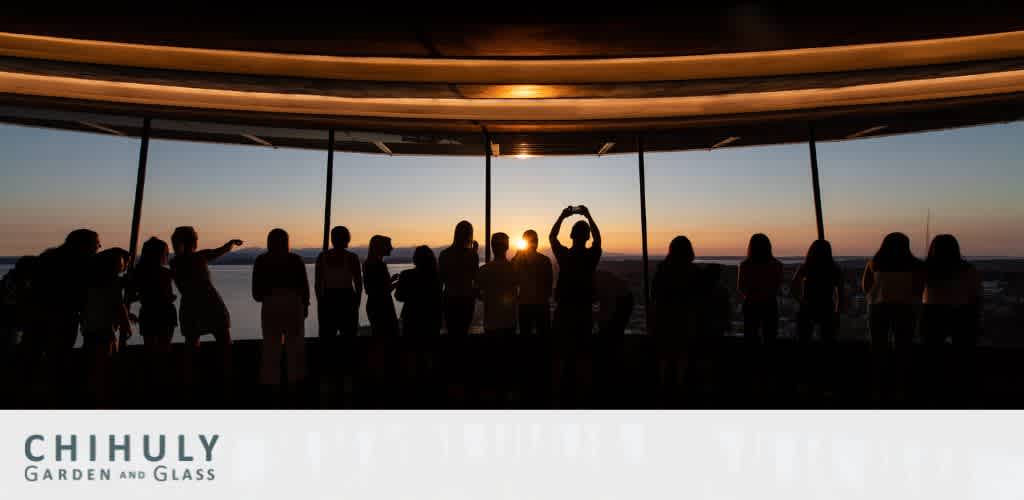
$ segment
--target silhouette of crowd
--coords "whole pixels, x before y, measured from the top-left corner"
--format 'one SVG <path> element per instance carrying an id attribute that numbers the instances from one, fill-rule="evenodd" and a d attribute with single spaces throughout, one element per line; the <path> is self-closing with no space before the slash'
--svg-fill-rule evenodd
<path id="1" fill-rule="evenodd" d="M 553 384 L 572 381 L 577 344 L 593 335 L 613 341 L 625 333 L 636 301 L 626 282 L 598 268 L 602 255 L 602 234 L 586 206 L 571 206 L 561 211 L 548 236 L 557 269 L 538 249 L 538 233 L 530 229 L 521 236 L 526 245 L 509 258 L 510 236 L 499 231 L 490 237 L 495 259 L 482 265 L 472 224 L 463 220 L 455 226 L 452 244 L 437 255 L 426 245 L 414 249 L 413 268 L 391 275 L 386 260 L 393 250 L 391 239 L 379 234 L 370 238 L 365 261 L 349 250 L 350 231 L 341 225 L 330 230 L 331 247 L 316 258 L 312 288 L 302 258 L 290 250 L 288 232 L 276 228 L 267 235 L 266 249 L 252 267 L 252 298 L 261 304 L 262 346 L 259 381 L 269 387 L 299 383 L 307 376 L 304 323 L 314 299 L 321 343 L 327 344 L 359 333 L 359 311 L 364 290 L 371 335 L 425 341 L 443 334 L 455 339 L 469 336 L 477 302 L 483 302 L 483 334 L 496 337 L 527 336 L 551 339 Z M 175 329 L 185 338 L 184 386 L 197 383 L 193 362 L 203 336 L 210 335 L 225 378 L 231 371 L 231 316 L 211 278 L 209 264 L 244 243 L 235 238 L 214 249 L 200 249 L 195 228 L 175 228 L 170 245 L 155 237 L 144 242 L 137 262 L 121 248 L 101 249 L 99 234 L 83 228 L 71 232 L 62 245 L 19 260 L 3 281 L 3 348 L 28 366 L 47 361 L 60 381 L 76 379 L 67 362 L 81 332 L 89 362 L 88 387 L 98 402 L 109 397 L 112 358 L 136 330 L 142 336 L 152 384 L 173 383 L 167 359 Z M 951 343 L 967 353 L 978 338 L 981 297 L 978 271 L 962 257 L 954 236 L 936 235 L 924 261 L 914 257 L 906 234 L 889 233 L 863 271 L 862 286 L 867 302 L 872 350 L 880 357 L 905 353 L 919 327 L 927 346 Z M 718 264 L 697 265 L 694 246 L 686 236 L 676 236 L 653 274 L 647 324 L 657 346 L 659 378 L 664 384 L 680 383 L 701 353 L 711 350 L 730 328 L 731 299 Z M 798 303 L 797 342 L 806 346 L 817 333 L 824 347 L 835 345 L 840 318 L 848 303 L 842 272 L 827 240 L 812 241 L 788 288 Z M 777 341 L 779 320 L 778 300 L 784 279 L 783 264 L 773 256 L 770 237 L 759 233 L 750 238 L 746 258 L 739 264 L 736 288 L 743 311 L 743 334 L 749 346 L 768 348 Z M 564 220 L 581 215 L 571 228 L 567 247 L 559 239 Z M 130 313 L 132 303 L 140 303 L 138 317 Z M 404 303 L 400 315 L 396 314 L 394 299 Z M 281 374 L 283 347 L 286 375 Z"/>

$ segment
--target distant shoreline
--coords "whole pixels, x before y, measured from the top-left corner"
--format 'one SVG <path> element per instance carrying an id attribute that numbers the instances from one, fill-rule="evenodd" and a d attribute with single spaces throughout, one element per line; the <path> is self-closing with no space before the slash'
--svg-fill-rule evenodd
<path id="1" fill-rule="evenodd" d="M 252 265 L 256 258 L 263 250 L 250 250 L 242 254 L 229 254 L 210 264 L 216 266 L 227 266 Z M 1024 263 L 1024 257 L 1000 256 L 984 256 L 970 257 L 965 258 L 970 262 L 975 263 L 996 262 L 1011 263 L 1015 262 Z M 697 257 L 696 263 L 717 263 L 725 265 L 735 265 L 743 260 L 744 256 L 708 256 L 704 257 Z M 640 263 L 642 259 L 639 255 L 613 255 L 602 257 L 603 262 L 620 262 L 624 263 L 633 262 Z M 868 260 L 869 256 L 837 256 L 836 261 L 841 264 L 855 262 L 864 262 Z M 785 264 L 797 264 L 803 261 L 804 256 L 782 256 L 777 258 Z M 404 255 L 386 261 L 390 264 L 412 264 L 411 258 Z M 21 256 L 0 256 L 0 265 L 14 265 Z M 315 263 L 316 256 L 306 251 L 295 251 L 302 256 L 305 263 L 310 264 Z M 656 262 L 663 260 L 665 256 L 650 256 L 649 261 Z M 358 251 L 354 252 L 363 260 L 366 256 Z"/>

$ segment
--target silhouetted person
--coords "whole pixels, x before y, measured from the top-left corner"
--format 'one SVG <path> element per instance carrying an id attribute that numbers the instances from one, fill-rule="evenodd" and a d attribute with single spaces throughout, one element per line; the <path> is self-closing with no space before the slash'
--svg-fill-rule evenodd
<path id="1" fill-rule="evenodd" d="M 739 264 L 737 290 L 743 300 L 744 338 L 751 343 L 771 344 L 777 336 L 779 316 L 777 296 L 782 281 L 783 269 L 782 263 L 773 257 L 770 240 L 766 235 L 759 233 L 751 236 L 747 250 L 747 258 Z"/>
<path id="2" fill-rule="evenodd" d="M 830 243 L 825 240 L 817 240 L 809 246 L 804 262 L 797 269 L 792 279 L 791 292 L 800 305 L 797 317 L 799 343 L 804 344 L 810 343 L 815 327 L 818 327 L 821 340 L 830 345 L 834 343 L 839 323 L 839 314 L 845 302 L 845 295 L 842 271 L 834 259 Z"/>
<path id="3" fill-rule="evenodd" d="M 621 278 L 608 271 L 598 270 L 594 274 L 594 288 L 598 306 L 596 320 L 598 335 L 607 338 L 615 338 L 623 336 L 628 325 L 633 310 L 634 302 L 633 295 L 626 282 Z"/>
<path id="4" fill-rule="evenodd" d="M 64 398 L 72 395 L 80 380 L 79 376 L 73 372 L 72 351 L 77 339 L 87 292 L 87 281 L 91 257 L 95 255 L 101 246 L 97 233 L 87 229 L 78 229 L 69 233 L 61 246 L 44 251 L 37 259 L 32 279 L 35 297 L 31 333 L 27 338 L 27 359 L 31 366 L 44 355 L 47 362 L 43 372 L 52 375 L 57 398 Z"/>
<path id="5" fill-rule="evenodd" d="M 356 336 L 359 326 L 359 310 L 363 289 L 362 273 L 358 256 L 347 250 L 351 237 L 348 229 L 343 226 L 336 226 L 331 231 L 330 235 L 333 248 L 322 253 L 318 256 L 315 267 L 315 279 L 314 286 L 317 299 L 319 333 L 320 339 L 333 339 L 336 335 L 347 336 Z"/>
<path id="6" fill-rule="evenodd" d="M 87 274 L 89 269 L 89 262 L 99 249 L 100 245 L 98 234 L 88 229 L 78 229 L 69 233 L 63 245 L 45 251 L 38 257 L 35 269 L 34 284 L 40 303 L 39 315 L 36 319 L 39 325 L 38 332 L 44 337 L 38 345 L 50 356 L 67 358 L 76 342 L 80 323 L 80 316 L 85 303 Z M 67 362 L 57 360 L 58 372 L 67 366 Z"/>
<path id="7" fill-rule="evenodd" d="M 653 320 L 656 349 L 658 353 L 659 377 L 662 390 L 666 390 L 670 381 L 678 386 L 683 384 L 689 365 L 689 351 L 699 332 L 701 307 L 708 292 L 705 277 L 694 263 L 695 254 L 690 240 L 684 236 L 677 236 L 671 242 L 665 259 L 659 264 L 652 281 L 651 292 L 653 300 Z"/>
<path id="8" fill-rule="evenodd" d="M 36 257 L 32 256 L 24 256 L 18 259 L 14 267 L 5 274 L 0 284 L 0 292 L 2 296 L 0 318 L 0 354 L 5 357 L 12 352 L 18 341 L 18 333 L 22 333 L 22 338 L 26 339 L 31 331 L 31 320 L 35 318 L 32 282 Z"/>
<path id="9" fill-rule="evenodd" d="M 888 352 L 890 347 L 890 334 L 893 338 L 896 351 L 901 352 L 906 350 L 912 342 L 915 326 L 915 306 L 920 303 L 923 287 L 923 264 L 911 253 L 909 237 L 901 233 L 890 233 L 884 239 L 879 249 L 866 266 L 862 279 L 862 285 L 868 305 L 868 315 L 873 349 L 879 352 Z"/>
<path id="10" fill-rule="evenodd" d="M 565 208 L 555 222 L 549 236 L 549 242 L 559 267 L 558 281 L 555 292 L 557 304 L 555 315 L 556 327 L 562 335 L 569 337 L 587 336 L 591 334 L 593 326 L 592 305 L 594 301 L 593 276 L 602 254 L 601 239 L 600 232 L 588 209 L 582 206 Z M 558 237 L 563 221 L 574 214 L 582 215 L 587 220 L 575 222 L 569 235 L 573 243 L 568 249 L 559 242 Z M 593 242 L 589 248 L 585 245 L 593 234 Z"/>
<path id="11" fill-rule="evenodd" d="M 285 344 L 288 383 L 293 386 L 305 378 L 305 339 L 304 322 L 308 314 L 310 299 L 309 283 L 304 262 L 300 256 L 290 251 L 288 233 L 282 229 L 276 228 L 267 233 L 267 252 L 258 256 L 253 265 L 252 294 L 254 299 L 262 304 L 261 318 L 263 349 L 260 377 L 260 383 L 275 386 L 280 385 L 281 344 Z"/>
<path id="12" fill-rule="evenodd" d="M 401 314 L 402 334 L 409 349 L 404 352 L 404 364 L 407 381 L 404 385 L 412 393 L 422 397 L 427 397 L 432 381 L 428 380 L 434 361 L 433 348 L 442 328 L 442 307 L 441 286 L 437 262 L 433 252 L 428 246 L 422 245 L 415 248 L 413 255 L 413 268 L 400 272 L 396 286 L 394 298 L 404 303 Z"/>
<path id="13" fill-rule="evenodd" d="M 390 255 L 393 249 L 390 238 L 375 234 L 370 240 L 367 258 L 364 264 L 364 280 L 367 297 L 366 309 L 371 328 L 372 336 L 392 337 L 398 334 L 399 327 L 392 296 L 394 285 L 399 275 L 390 276 L 387 265 L 382 258 Z"/>
<path id="14" fill-rule="evenodd" d="M 436 258 L 432 250 L 426 245 L 416 247 L 413 256 L 414 268 L 400 272 L 394 297 L 404 303 L 401 315 L 403 336 L 418 338 L 435 337 L 439 335 L 442 323 L 442 310 L 441 287 Z"/>
<path id="15" fill-rule="evenodd" d="M 139 258 L 131 273 L 128 293 L 131 302 L 140 301 L 139 320 L 139 327 L 147 353 L 169 353 L 174 331 L 178 323 L 178 316 L 174 303 L 176 299 L 172 286 L 173 278 L 170 270 L 167 266 L 169 257 L 169 247 L 165 241 L 152 237 L 143 244 Z"/>
<path id="16" fill-rule="evenodd" d="M 523 233 L 523 239 L 526 243 L 526 248 L 518 250 L 511 263 L 517 272 L 519 288 L 518 294 L 519 308 L 518 318 L 519 332 L 523 335 L 532 334 L 547 335 L 550 329 L 550 302 L 553 286 L 553 272 L 550 259 L 537 251 L 538 243 L 538 236 L 536 231 L 528 230 Z"/>
<path id="17" fill-rule="evenodd" d="M 220 295 L 212 283 L 209 268 L 209 263 L 243 244 L 242 240 L 234 239 L 215 249 L 198 250 L 198 235 L 194 228 L 185 225 L 174 230 L 171 239 L 175 255 L 170 264 L 176 286 L 181 294 L 179 317 L 179 325 L 186 343 L 186 383 L 193 383 L 192 358 L 199 349 L 201 335 L 213 334 L 221 353 L 223 374 L 225 383 L 231 372 L 230 355 L 231 342 L 230 329 L 230 315 Z"/>
<path id="18" fill-rule="evenodd" d="M 695 254 L 690 240 L 684 236 L 677 236 L 671 241 L 667 255 L 663 261 L 659 264 L 652 280 L 651 292 L 654 306 L 654 334 L 665 340 L 674 340 L 674 343 L 684 344 L 696 335 L 698 328 L 698 315 L 704 283 L 699 268 L 694 264 Z"/>
<path id="19" fill-rule="evenodd" d="M 473 238 L 473 226 L 467 221 L 461 221 L 456 225 L 452 245 L 439 254 L 439 270 L 443 289 L 445 325 L 449 335 L 458 336 L 467 336 L 473 317 L 477 295 L 475 281 L 479 265 L 478 244 Z"/>
<path id="20" fill-rule="evenodd" d="M 88 273 L 86 299 L 82 317 L 83 347 L 89 354 L 89 385 L 97 403 L 102 405 L 108 402 L 111 367 L 111 359 L 117 348 L 118 331 L 127 338 L 132 334 L 128 310 L 124 300 L 124 282 L 121 275 L 126 270 L 129 258 L 128 252 L 119 248 L 112 248 L 100 252 L 90 259 Z"/>
<path id="21" fill-rule="evenodd" d="M 926 273 L 923 303 L 922 331 L 926 342 L 930 345 L 941 345 L 951 338 L 954 345 L 963 349 L 973 348 L 977 341 L 981 300 L 981 280 L 975 267 L 963 259 L 958 242 L 954 236 L 947 234 L 940 234 L 935 237 L 931 243 L 926 263 Z"/>
<path id="22" fill-rule="evenodd" d="M 147 396 L 157 398 L 161 396 L 161 389 L 177 379 L 171 375 L 171 343 L 174 331 L 178 323 L 178 316 L 175 304 L 176 296 L 173 290 L 173 277 L 168 267 L 169 247 L 167 243 L 157 237 L 152 237 L 143 243 L 139 258 L 130 274 L 128 294 L 129 302 L 139 301 L 140 305 L 138 322 L 148 360 L 146 364 L 147 374 L 145 383 L 148 390 Z"/>
<path id="23" fill-rule="evenodd" d="M 509 238 L 507 234 L 499 232 L 492 235 L 491 246 L 494 252 L 494 259 L 480 268 L 477 275 L 477 284 L 480 295 L 484 303 L 484 329 L 487 334 L 492 335 L 510 336 L 515 334 L 515 328 L 518 280 L 518 276 L 514 267 L 506 256 L 509 246 Z"/>

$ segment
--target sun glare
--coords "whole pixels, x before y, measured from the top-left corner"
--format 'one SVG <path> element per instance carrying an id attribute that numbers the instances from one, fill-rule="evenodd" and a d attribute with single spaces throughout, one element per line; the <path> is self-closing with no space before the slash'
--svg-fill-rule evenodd
<path id="1" fill-rule="evenodd" d="M 527 247 L 527 242 L 523 239 L 519 239 L 517 243 L 517 248 L 521 250 L 526 249 Z"/>

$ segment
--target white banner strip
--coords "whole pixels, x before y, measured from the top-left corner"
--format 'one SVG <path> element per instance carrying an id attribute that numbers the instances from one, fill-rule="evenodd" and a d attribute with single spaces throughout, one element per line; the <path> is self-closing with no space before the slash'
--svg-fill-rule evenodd
<path id="1" fill-rule="evenodd" d="M 280 500 L 404 498 L 471 499 L 516 498 L 572 499 L 737 498 L 749 499 L 890 498 L 1019 498 L 1024 491 L 1024 441 L 1021 412 L 826 412 L 822 411 L 710 412 L 483 411 L 223 412 L 64 411 L 0 413 L 0 498 L 14 498 L 276 499 Z"/>

